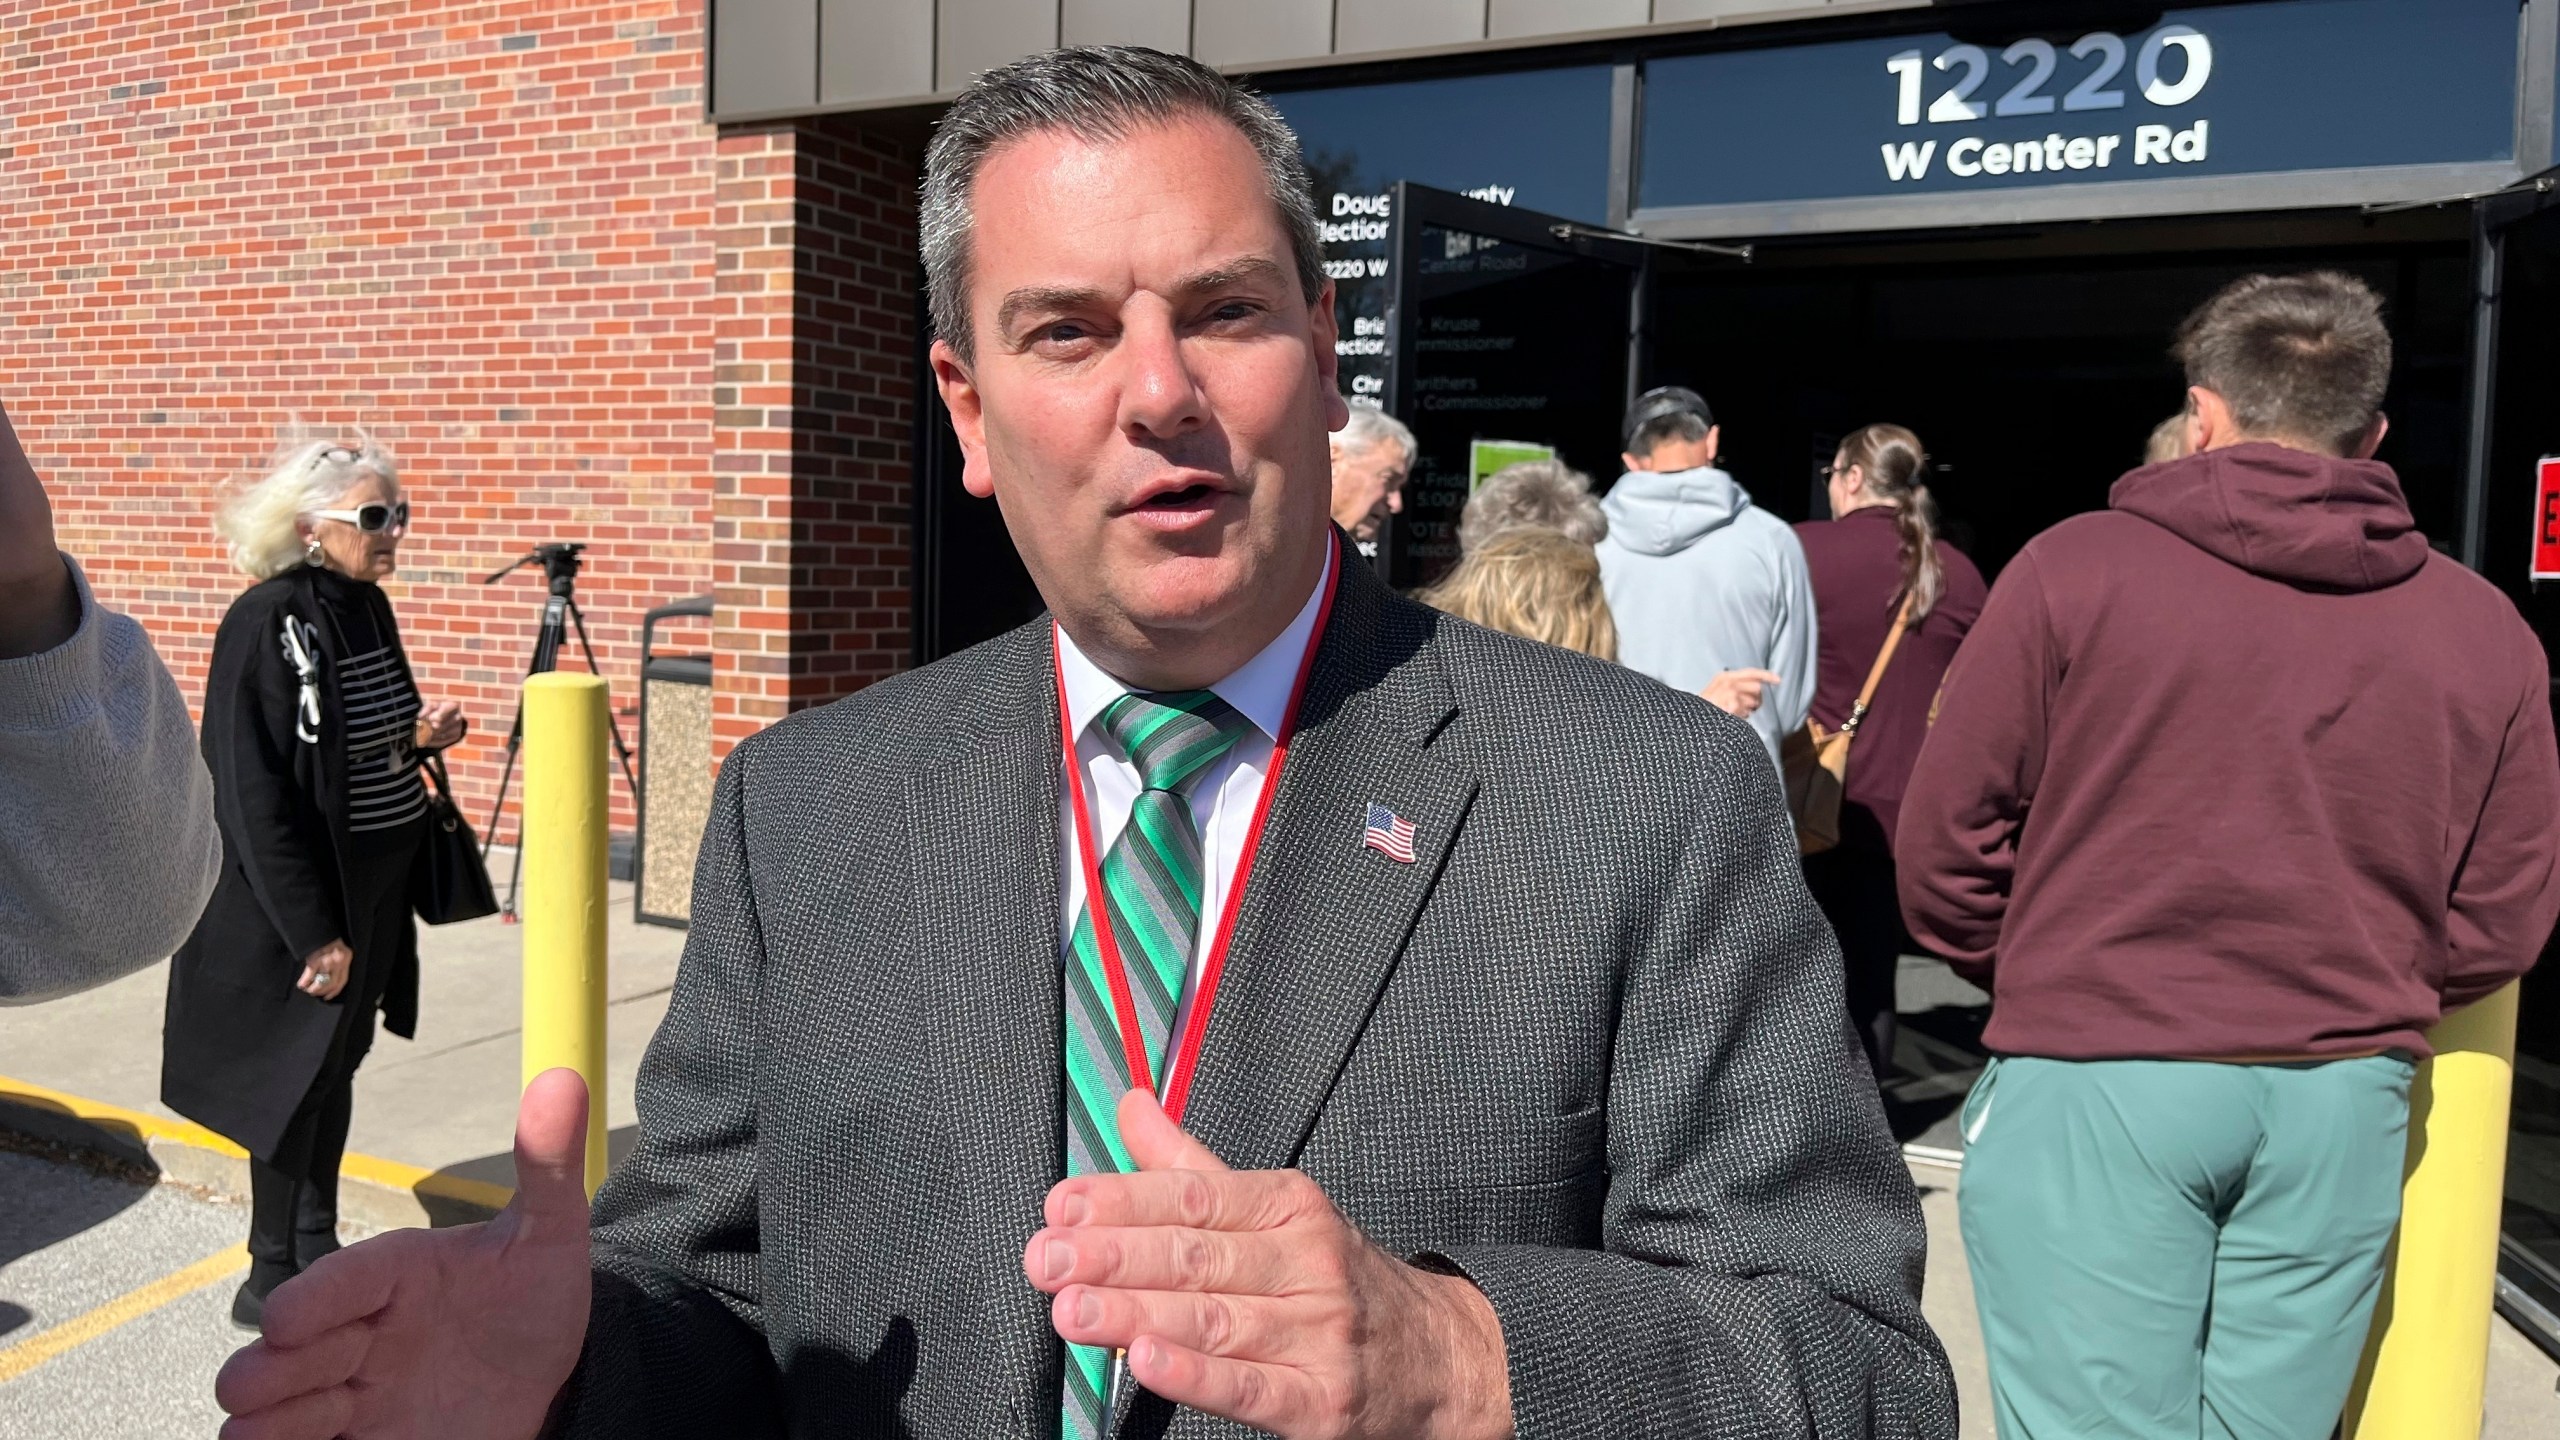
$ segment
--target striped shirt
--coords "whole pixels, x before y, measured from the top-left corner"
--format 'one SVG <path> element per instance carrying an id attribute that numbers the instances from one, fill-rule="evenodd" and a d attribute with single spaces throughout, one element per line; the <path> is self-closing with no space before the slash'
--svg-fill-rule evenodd
<path id="1" fill-rule="evenodd" d="M 356 832 L 391 830 L 417 822 L 427 811 L 427 799 L 418 771 L 413 735 L 422 704 L 395 651 L 388 644 L 343 659 L 336 670 L 348 749 L 348 789 L 350 829 Z"/>

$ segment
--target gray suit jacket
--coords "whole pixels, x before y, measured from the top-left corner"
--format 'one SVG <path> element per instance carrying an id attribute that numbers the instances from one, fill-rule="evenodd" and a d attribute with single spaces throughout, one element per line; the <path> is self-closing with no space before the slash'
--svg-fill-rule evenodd
<path id="1" fill-rule="evenodd" d="M 1457 1268 L 1483 1288 L 1503 1322 L 1521 1437 L 1953 1436 L 1952 1377 L 1918 1306 L 1925 1238 L 1914 1194 L 1845 1021 L 1836 947 L 1805 891 L 1774 775 L 1750 731 L 1709 706 L 1617 667 L 1475 628 L 1402 600 L 1354 565 L 1340 586 L 1208 1031 L 1186 1126 L 1236 1168 L 1301 1167 L 1381 1246 Z M 1046 621 L 766 729 L 727 759 L 700 856 L 686 957 L 638 1082 L 642 1140 L 596 1204 L 595 1312 L 557 1430 L 571 1436 L 1043 1437 L 1056 1434 L 1063 1353 L 1019 1258 L 1062 1167 L 1058 715 Z M 1244 1429 L 1143 1395 L 1122 1402 L 1123 1435 L 1236 1436 Z M 1417 862 L 1402 865 L 1360 844 L 1372 800 L 1415 822 Z"/>

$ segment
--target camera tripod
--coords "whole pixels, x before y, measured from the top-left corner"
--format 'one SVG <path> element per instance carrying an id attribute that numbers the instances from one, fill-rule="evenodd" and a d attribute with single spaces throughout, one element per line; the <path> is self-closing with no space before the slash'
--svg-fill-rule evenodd
<path id="1" fill-rule="evenodd" d="M 554 671 L 568 631 L 572 626 L 591 673 L 600 674 L 584 620 L 574 594 L 575 578 L 581 566 L 582 543 L 544 544 L 483 580 L 484 586 L 497 583 L 521 568 L 539 565 L 548 577 L 548 592 L 527 676 Z M 484 860 L 495 839 L 523 739 L 523 708 L 521 698 L 507 741 L 500 784 L 481 846 Z M 504 924 L 517 922 L 516 904 L 522 866 L 522 838 L 520 832 L 502 911 Z M 608 711 L 608 728 L 626 780 L 635 796 L 639 793 L 632 755 Z"/>

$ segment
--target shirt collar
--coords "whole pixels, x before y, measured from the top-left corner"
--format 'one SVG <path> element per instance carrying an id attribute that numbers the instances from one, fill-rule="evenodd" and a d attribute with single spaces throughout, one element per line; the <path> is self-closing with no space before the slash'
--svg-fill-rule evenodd
<path id="1" fill-rule="evenodd" d="M 1209 688 L 1276 742 L 1302 662 L 1311 639 L 1335 561 L 1332 546 L 1328 545 L 1325 567 L 1300 611 L 1285 629 L 1248 662 Z M 1085 655 L 1063 628 L 1053 624 L 1069 721 L 1075 735 L 1081 737 L 1108 704 L 1134 689 L 1107 673 Z"/>

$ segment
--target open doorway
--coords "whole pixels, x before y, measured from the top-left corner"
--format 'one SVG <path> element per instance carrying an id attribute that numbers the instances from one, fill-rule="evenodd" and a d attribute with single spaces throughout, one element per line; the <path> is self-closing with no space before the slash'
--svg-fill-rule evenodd
<path id="1" fill-rule="evenodd" d="M 1871 421 L 1902 423 L 1922 436 L 1937 468 L 1930 481 L 1953 541 L 1992 576 L 2029 538 L 2072 514 L 2103 507 L 2112 481 L 2140 463 L 2147 433 L 2183 404 L 2183 380 L 2166 350 L 2179 319 L 2223 284 L 2253 270 L 2343 269 L 2382 293 L 2397 346 L 2384 458 L 2398 469 L 2423 530 L 2444 549 L 2453 545 L 2459 510 L 2470 294 L 2467 223 L 2459 210 L 2394 217 L 2097 227 L 1969 240 L 1763 246 L 1754 264 L 1666 262 L 1655 274 L 1647 384 L 1690 384 L 1715 407 L 1729 467 L 1761 503 L 1789 520 L 1815 517 L 1823 501 L 1814 470 L 1829 461 L 1838 437 Z"/>
<path id="2" fill-rule="evenodd" d="M 1790 521 L 1828 514 L 1817 475 L 1844 434 L 1877 420 L 1909 425 L 1928 445 L 1947 537 L 1992 577 L 2035 535 L 2074 514 L 2103 507 L 2114 480 L 2141 463 L 2149 431 L 2183 406 L 2183 377 L 2167 352 L 2176 324 L 2226 282 L 2252 271 L 2348 270 L 2382 294 L 2396 343 L 2390 433 L 2381 456 L 2398 470 L 2421 527 L 2441 549 L 2459 544 L 2471 292 L 2468 214 L 2457 210 L 2386 217 L 2299 217 L 2065 228 L 1967 237 L 1763 244 L 1751 265 L 1657 256 L 1649 309 L 1646 384 L 1686 383 L 1707 396 L 1723 429 L 1723 462 L 1764 506 Z M 1901 1032 L 1886 1089 L 1896 1134 L 1918 1152 L 1960 1150 L 1955 1116 L 1980 1067 L 1989 999 L 1935 961 L 1906 956 L 1900 979 Z"/>

